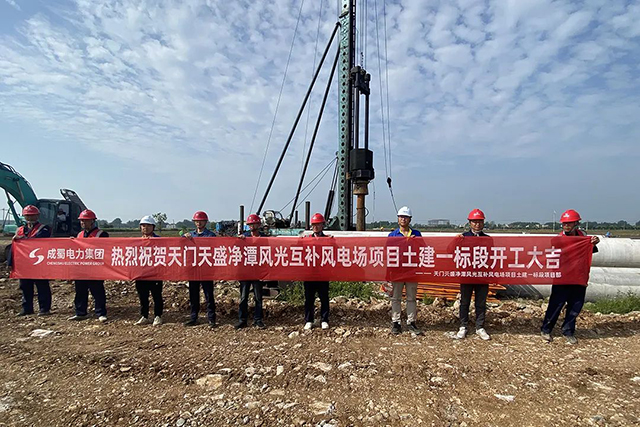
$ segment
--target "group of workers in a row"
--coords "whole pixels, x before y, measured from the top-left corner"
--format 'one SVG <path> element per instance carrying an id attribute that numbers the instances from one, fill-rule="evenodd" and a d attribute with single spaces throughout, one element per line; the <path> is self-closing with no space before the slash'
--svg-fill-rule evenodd
<path id="1" fill-rule="evenodd" d="M 74 304 L 75 314 L 68 320 L 75 321 L 88 319 L 88 296 L 90 292 L 94 299 L 95 314 L 100 322 L 107 322 L 106 295 L 103 280 L 76 280 Z M 140 302 L 140 319 L 135 323 L 141 325 L 151 323 L 156 326 L 162 324 L 163 304 L 162 292 L 163 282 L 158 280 L 136 280 L 135 284 Z M 254 303 L 253 327 L 265 328 L 263 317 L 263 281 L 255 280 L 240 281 L 239 321 L 234 328 L 240 329 L 248 326 L 249 310 L 248 304 L 250 293 L 254 296 Z M 34 286 L 38 292 L 39 316 L 46 316 L 50 314 L 52 300 L 49 280 L 27 279 L 20 279 L 20 288 L 22 292 L 22 309 L 18 316 L 33 315 Z M 216 311 L 214 293 L 214 281 L 189 281 L 190 318 L 183 325 L 192 326 L 197 325 L 200 308 L 200 287 L 205 297 L 208 322 L 211 327 L 216 327 Z M 321 282 L 305 282 L 305 329 L 311 329 L 314 322 L 314 301 L 317 292 L 321 302 L 321 328 L 329 329 L 329 281 Z M 19 227 L 13 239 L 46 238 L 52 236 L 49 226 L 39 222 L 40 209 L 30 204 L 22 210 L 27 225 Z M 98 228 L 96 213 L 87 209 L 80 213 L 79 218 L 82 230 L 76 238 L 90 238 L 109 237 L 108 233 Z M 204 211 L 197 211 L 192 218 L 196 228 L 182 236 L 189 239 L 217 236 L 207 228 L 208 216 Z M 267 237 L 261 230 L 261 219 L 257 214 L 250 214 L 246 221 L 249 230 L 238 236 L 242 239 L 249 237 Z M 151 216 L 145 216 L 140 221 L 139 227 L 143 238 L 159 237 L 155 232 L 156 220 Z M 318 213 L 312 216 L 311 222 L 314 237 L 327 237 L 322 231 L 325 223 L 324 217 Z M 149 294 L 153 298 L 154 314 L 153 321 L 149 317 L 150 303 Z"/>
<path id="2" fill-rule="evenodd" d="M 566 311 L 562 332 L 568 344 L 576 344 L 575 331 L 577 318 L 584 304 L 587 286 L 575 285 L 552 285 L 551 297 L 541 328 L 541 336 L 546 341 L 552 341 L 551 333 L 564 307 Z M 487 283 L 460 285 L 460 326 L 457 332 L 450 334 L 453 339 L 464 339 L 469 332 L 469 312 L 472 295 L 475 293 L 476 335 L 483 340 L 490 340 L 490 335 L 485 331 L 486 303 L 489 287 Z M 402 333 L 401 316 L 401 306 L 403 289 L 406 295 L 407 329 L 417 335 L 423 334 L 416 324 L 417 304 L 417 283 L 399 282 L 393 284 L 391 300 L 392 334 Z M 104 281 L 90 280 L 75 280 L 75 315 L 68 319 L 74 321 L 88 319 L 88 293 L 93 295 L 96 314 L 100 322 L 107 322 L 106 299 Z M 162 281 L 139 281 L 135 282 L 140 302 L 140 318 L 135 324 L 140 325 L 151 323 L 161 326 L 163 312 Z M 320 300 L 321 329 L 329 329 L 329 281 L 314 282 L 306 281 L 304 285 L 305 302 L 304 307 L 305 319 L 304 330 L 313 329 L 316 293 Z M 239 321 L 235 325 L 236 330 L 247 327 L 249 315 L 248 304 L 249 294 L 253 291 L 255 305 L 253 326 L 264 329 L 262 301 L 264 282 L 257 280 L 240 281 Z M 189 281 L 189 292 L 191 313 L 184 326 L 196 326 L 200 307 L 200 288 L 202 288 L 206 302 L 208 322 L 211 327 L 216 327 L 216 314 L 213 281 Z M 38 291 L 39 315 L 49 315 L 51 308 L 51 292 L 48 280 L 21 279 L 22 305 L 20 316 L 33 314 L 34 285 Z M 27 224 L 18 229 L 13 239 L 41 238 L 50 237 L 51 233 L 49 226 L 39 223 L 39 209 L 29 204 L 22 211 Z M 98 228 L 95 213 L 87 208 L 79 216 L 82 229 L 77 238 L 108 237 L 108 233 Z M 409 207 L 404 206 L 398 212 L 398 226 L 389 236 L 417 237 L 422 235 L 419 231 L 410 227 L 412 213 Z M 463 238 L 484 237 L 488 236 L 484 231 L 485 214 L 479 209 L 473 209 L 468 216 L 470 230 L 458 235 Z M 586 236 L 584 232 L 578 228 L 581 217 L 575 210 L 568 210 L 561 215 L 562 236 Z M 204 211 L 197 211 L 192 218 L 196 229 L 183 235 L 188 239 L 217 236 L 207 228 L 208 216 Z M 250 229 L 237 237 L 242 238 L 267 236 L 261 232 L 261 219 L 257 214 L 250 214 L 245 222 Z M 160 237 L 155 234 L 156 220 L 151 216 L 144 216 L 139 223 L 142 238 Z M 324 234 L 325 219 L 319 212 L 311 217 L 312 238 L 330 237 Z M 149 293 L 154 303 L 154 320 L 149 319 Z M 591 236 L 593 251 L 597 252 L 598 236 Z"/>

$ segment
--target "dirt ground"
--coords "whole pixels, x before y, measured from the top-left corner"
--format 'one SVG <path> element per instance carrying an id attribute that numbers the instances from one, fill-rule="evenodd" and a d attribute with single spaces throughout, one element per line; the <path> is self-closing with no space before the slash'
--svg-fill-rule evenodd
<path id="1" fill-rule="evenodd" d="M 561 336 L 548 345 L 537 334 L 544 307 L 542 302 L 506 301 L 490 308 L 487 328 L 493 339 L 485 343 L 473 335 L 464 341 L 453 341 L 444 334 L 457 328 L 454 307 L 419 304 L 419 323 L 425 330 L 425 336 L 389 335 L 389 303 L 385 300 L 366 302 L 337 298 L 331 306 L 331 330 L 302 331 L 302 308 L 271 300 L 266 302 L 266 329 L 233 330 L 237 314 L 237 292 L 232 283 L 217 288 L 219 326 L 212 330 L 205 323 L 188 329 L 182 325 L 188 310 L 188 293 L 185 283 L 165 283 L 165 324 L 159 327 L 133 325 L 139 316 L 137 296 L 132 283 L 107 282 L 109 323 L 101 324 L 94 319 L 76 323 L 65 320 L 72 314 L 73 284 L 66 282 L 53 282 L 53 315 L 49 317 L 15 317 L 21 305 L 17 281 L 7 279 L 5 270 L 0 281 L 0 426 L 106 426 L 327 425 L 524 426 L 625 426 L 640 425 L 640 311 L 626 315 L 600 315 L 584 312 L 579 321 L 578 346 L 567 346 Z M 31 336 L 35 329 L 54 331 L 43 338 Z"/>

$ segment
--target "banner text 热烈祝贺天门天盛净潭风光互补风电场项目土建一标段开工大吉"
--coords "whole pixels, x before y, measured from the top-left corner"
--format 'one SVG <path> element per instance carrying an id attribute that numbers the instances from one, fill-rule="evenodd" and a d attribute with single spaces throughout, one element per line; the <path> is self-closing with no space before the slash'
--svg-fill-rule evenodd
<path id="1" fill-rule="evenodd" d="M 260 238 L 241 239 L 230 237 L 188 240 L 183 238 L 33 239 L 17 241 L 13 243 L 13 278 L 47 279 L 174 280 L 284 280 L 401 281 L 444 283 L 549 284 L 587 284 L 591 259 L 592 246 L 587 237 L 541 236 L 491 237 L 414 237 Z"/>

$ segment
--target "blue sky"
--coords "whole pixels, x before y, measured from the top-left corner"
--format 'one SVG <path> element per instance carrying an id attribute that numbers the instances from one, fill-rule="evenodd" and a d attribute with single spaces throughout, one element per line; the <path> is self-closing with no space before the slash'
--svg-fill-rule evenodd
<path id="1" fill-rule="evenodd" d="M 301 0 L 243 1 L 200 0 L 184 1 L 0 0 L 0 128 L 2 135 L 0 161 L 11 164 L 29 180 L 40 198 L 57 197 L 59 188 L 73 188 L 102 219 L 131 219 L 155 212 L 167 212 L 169 219 L 185 219 L 201 208 L 214 219 L 236 218 L 240 203 L 250 208 L 272 122 Z M 415 222 L 444 217 L 461 223 L 470 209 L 480 207 L 493 221 L 551 221 L 554 210 L 577 209 L 585 219 L 600 221 L 640 220 L 639 174 L 640 141 L 640 3 L 621 0 L 548 1 L 544 0 L 385 1 L 387 33 L 388 70 L 392 176 L 397 204 L 412 206 Z M 316 54 L 316 37 L 319 21 L 319 46 L 324 46 L 337 18 L 336 0 L 305 0 L 300 23 L 255 206 L 263 192 L 309 82 Z M 395 213 L 385 182 L 376 27 L 383 35 L 382 1 L 367 0 L 366 67 L 372 75 L 371 145 L 377 176 L 368 199 L 369 220 L 394 219 Z M 279 209 L 293 197 L 302 161 L 304 144 L 308 144 L 322 90 L 312 96 L 308 131 L 306 114 L 265 207 Z M 308 176 L 314 177 L 332 158 L 337 147 L 337 104 L 334 87 L 323 122 Z M 323 211 L 330 173 L 311 196 L 312 210 Z M 328 74 L 326 69 L 319 78 L 322 87 Z"/>

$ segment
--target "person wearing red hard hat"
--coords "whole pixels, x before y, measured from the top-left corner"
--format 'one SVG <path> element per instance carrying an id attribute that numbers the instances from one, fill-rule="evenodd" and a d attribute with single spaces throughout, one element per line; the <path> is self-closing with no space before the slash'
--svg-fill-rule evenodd
<path id="1" fill-rule="evenodd" d="M 578 343 L 575 337 L 576 322 L 577 318 L 581 311 L 585 301 L 586 291 L 586 286 L 578 285 L 557 285 L 552 285 L 551 294 L 548 306 L 541 328 L 541 336 L 544 341 L 548 342 L 552 341 L 551 333 L 563 309 L 566 304 L 566 312 L 564 321 L 562 325 L 562 333 L 565 337 L 567 344 L 573 345 Z M 586 233 L 578 228 L 581 218 L 578 212 L 570 208 L 562 214 L 560 218 L 561 225 L 563 230 L 559 235 L 567 237 L 587 236 Z M 593 246 L 593 253 L 599 252 L 596 246 L 599 242 L 598 236 L 591 236 L 590 241 Z"/>
<path id="2" fill-rule="evenodd" d="M 315 296 L 317 292 L 321 304 L 320 308 L 321 322 L 321 328 L 325 330 L 329 328 L 329 281 L 304 281 L 305 302 L 304 306 L 305 318 L 305 323 L 304 330 L 309 330 L 313 329 L 315 305 Z M 323 233 L 325 222 L 324 215 L 317 213 L 312 216 L 310 223 L 313 232 L 311 236 L 315 238 L 332 237 Z"/>
<path id="3" fill-rule="evenodd" d="M 23 279 L 19 280 L 22 296 L 22 309 L 18 316 L 22 316 L 29 315 L 34 313 L 33 305 L 34 293 L 34 285 L 37 291 L 39 310 L 38 315 L 45 316 L 50 314 L 52 297 L 49 280 Z M 51 237 L 51 230 L 48 226 L 39 222 L 40 211 L 36 206 L 28 205 L 23 208 L 22 214 L 27 224 L 18 228 L 12 240 L 14 241 L 33 238 L 46 238 Z M 12 266 L 11 251 L 8 264 Z"/>
<path id="4" fill-rule="evenodd" d="M 186 326 L 193 326 L 197 325 L 197 321 L 200 308 L 200 287 L 204 294 L 207 307 L 207 315 L 210 328 L 216 328 L 216 321 L 214 289 L 214 281 L 189 281 L 190 310 L 190 319 L 183 323 Z M 208 216 L 205 211 L 196 211 L 192 219 L 196 227 L 193 231 L 186 233 L 183 237 L 190 239 L 204 237 L 216 237 L 215 233 L 207 228 Z"/>
<path id="5" fill-rule="evenodd" d="M 263 329 L 267 326 L 263 323 L 263 292 L 264 282 L 259 280 L 242 280 L 240 286 L 239 321 L 234 327 L 239 330 L 248 326 L 248 299 L 252 288 L 253 291 L 255 305 L 254 310 L 254 319 L 253 326 Z M 248 237 L 266 237 L 266 234 L 260 231 L 261 223 L 260 217 L 256 214 L 250 214 L 246 220 L 246 224 L 250 229 L 237 237 L 244 239 Z"/>
<path id="6" fill-rule="evenodd" d="M 75 296 L 74 301 L 75 315 L 67 319 L 73 321 L 80 321 L 88 318 L 88 297 L 90 292 L 94 299 L 95 312 L 100 322 L 107 322 L 106 295 L 104 281 L 98 280 L 75 280 Z M 79 218 L 82 230 L 77 236 L 77 238 L 102 238 L 109 237 L 108 233 L 98 228 L 96 224 L 96 215 L 92 210 L 86 209 L 80 213 Z"/>
<path id="7" fill-rule="evenodd" d="M 489 285 L 484 282 L 479 284 L 460 284 L 460 325 L 459 331 L 451 336 L 455 339 L 464 339 L 468 334 L 469 312 L 472 295 L 475 293 L 475 305 L 476 319 L 475 323 L 476 331 L 476 335 L 483 340 L 488 340 L 491 338 L 484 328 L 484 324 L 486 315 L 486 302 L 488 294 Z M 468 216 L 470 230 L 458 235 L 462 238 L 489 237 L 484 231 L 485 215 L 483 211 L 479 209 L 473 209 Z"/>

